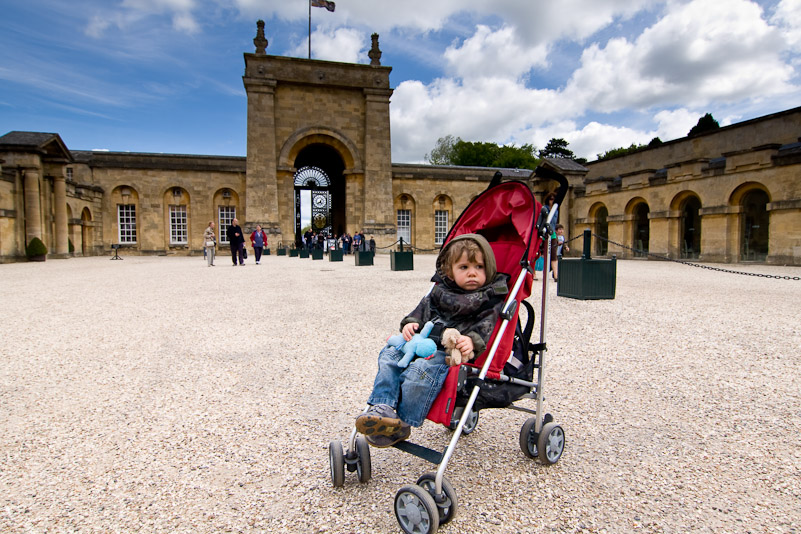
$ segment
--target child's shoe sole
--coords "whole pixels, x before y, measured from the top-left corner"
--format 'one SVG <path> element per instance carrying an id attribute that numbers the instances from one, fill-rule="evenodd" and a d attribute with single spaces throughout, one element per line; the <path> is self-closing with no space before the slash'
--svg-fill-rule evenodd
<path id="1" fill-rule="evenodd" d="M 385 417 L 374 414 L 364 414 L 356 418 L 355 426 L 357 430 L 365 436 L 390 436 L 402 429 L 402 421 L 398 418 Z"/>

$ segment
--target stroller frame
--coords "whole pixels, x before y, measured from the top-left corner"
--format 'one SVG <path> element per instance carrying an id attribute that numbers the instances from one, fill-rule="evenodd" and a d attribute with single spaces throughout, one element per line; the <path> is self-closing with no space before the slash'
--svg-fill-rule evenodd
<path id="1" fill-rule="evenodd" d="M 455 431 L 443 453 L 408 441 L 397 442 L 393 447 L 438 465 L 436 472 L 423 474 L 414 485 L 403 486 L 395 497 L 395 513 L 403 532 L 434 534 L 440 525 L 450 521 L 456 516 L 457 502 L 455 491 L 444 475 L 461 435 L 471 433 L 477 424 L 479 411 L 473 409 L 510 323 L 514 319 L 519 326 L 518 307 L 522 303 L 528 312 L 528 336 L 533 322 L 533 308 L 523 299 L 518 300 L 521 287 L 534 272 L 527 256 L 520 261 L 521 269 L 504 303 L 500 316 L 502 321 L 494 333 L 492 343 L 480 370 L 474 365 L 460 365 L 457 390 L 463 390 L 467 378 L 477 378 L 464 407 L 455 407 L 449 427 Z M 568 184 L 566 178 L 552 169 L 540 166 L 534 172 L 539 176 L 558 181 L 560 185 L 554 207 L 550 212 L 542 207 L 535 225 L 536 233 L 545 244 L 542 257 L 545 263 L 542 285 L 539 343 L 532 344 L 529 339 L 523 340 L 524 350 L 528 352 L 530 366 L 537 370 L 535 381 L 512 377 L 501 372 L 491 381 L 528 387 L 528 392 L 517 397 L 504 407 L 534 415 L 521 427 L 520 446 L 528 458 L 539 458 L 544 465 L 556 464 L 564 449 L 564 432 L 548 413 L 543 416 L 543 390 L 546 344 L 548 292 L 547 283 L 553 218 L 567 191 Z M 344 485 L 344 470 L 357 471 L 359 482 L 366 483 L 371 477 L 370 447 L 354 426 L 348 440 L 348 454 L 343 454 L 341 442 L 334 440 L 329 444 L 329 459 L 333 486 L 338 487 Z M 537 400 L 535 409 L 514 406 L 514 402 L 525 398 Z M 487 191 L 501 182 L 501 174 L 497 172 Z M 446 243 L 459 222 L 458 218 L 447 237 Z M 456 410 L 462 410 L 457 421 Z"/>

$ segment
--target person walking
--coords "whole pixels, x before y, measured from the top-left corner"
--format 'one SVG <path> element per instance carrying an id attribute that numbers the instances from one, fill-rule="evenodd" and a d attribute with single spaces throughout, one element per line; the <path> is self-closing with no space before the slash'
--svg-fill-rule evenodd
<path id="1" fill-rule="evenodd" d="M 255 258 L 255 263 L 259 266 L 262 253 L 264 248 L 268 246 L 267 238 L 266 234 L 262 229 L 261 225 L 256 225 L 256 230 L 250 234 L 250 238 L 252 246 L 254 250 Z"/>
<path id="2" fill-rule="evenodd" d="M 244 266 L 244 238 L 242 230 L 238 223 L 238 219 L 234 218 L 231 223 L 231 224 L 227 229 L 227 235 L 230 247 L 233 264 L 236 267 L 238 258 L 240 266 Z"/>
<path id="3" fill-rule="evenodd" d="M 215 226 L 215 222 L 210 221 L 204 232 L 204 249 L 206 257 L 207 266 L 214 266 L 214 262 L 216 245 L 216 234 L 214 230 Z"/>

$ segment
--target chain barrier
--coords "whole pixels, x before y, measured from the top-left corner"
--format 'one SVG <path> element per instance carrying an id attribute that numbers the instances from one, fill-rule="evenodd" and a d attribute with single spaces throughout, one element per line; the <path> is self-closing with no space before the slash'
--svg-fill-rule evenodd
<path id="1" fill-rule="evenodd" d="M 625 249 L 632 251 L 636 254 L 652 257 L 660 260 L 672 262 L 694 267 L 715 271 L 733 274 L 765 278 L 801 281 L 801 277 L 797 276 L 793 277 L 789 276 L 775 275 L 760 273 L 755 273 L 739 271 L 706 265 L 676 259 L 627 246 L 596 234 L 592 232 L 592 236 Z M 572 238 L 571 241 L 576 239 L 582 235 Z"/>

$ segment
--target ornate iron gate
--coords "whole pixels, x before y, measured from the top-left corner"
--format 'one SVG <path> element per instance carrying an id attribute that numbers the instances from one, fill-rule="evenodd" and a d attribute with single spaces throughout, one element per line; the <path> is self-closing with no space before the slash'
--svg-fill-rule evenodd
<path id="1" fill-rule="evenodd" d="M 300 242 L 302 225 L 301 202 L 301 190 L 311 190 L 311 225 L 313 232 L 332 235 L 330 181 L 328 176 L 322 169 L 311 166 L 300 168 L 296 173 L 294 178 L 295 194 L 296 242 Z"/>

